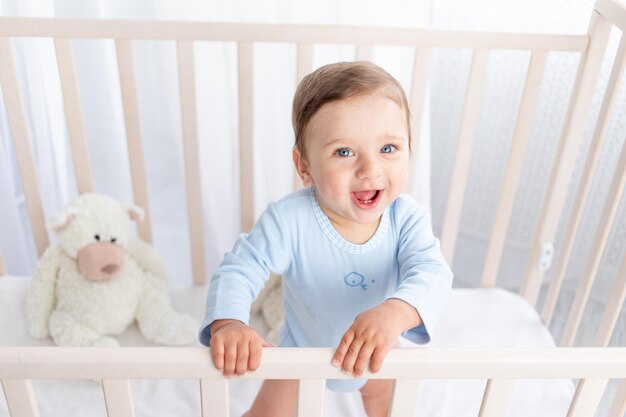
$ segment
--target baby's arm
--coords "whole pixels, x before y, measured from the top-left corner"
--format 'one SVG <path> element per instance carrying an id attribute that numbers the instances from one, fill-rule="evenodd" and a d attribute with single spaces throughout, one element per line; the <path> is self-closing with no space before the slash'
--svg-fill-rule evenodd
<path id="1" fill-rule="evenodd" d="M 386 355 L 395 344 L 401 333 L 422 324 L 421 318 L 418 312 L 414 307 L 399 299 L 388 299 L 383 303 L 358 315 L 351 326 L 343 336 L 332 360 L 333 365 L 342 368 L 344 372 L 360 377 L 369 365 L 369 371 L 374 372 L 379 371 Z"/>
<path id="2" fill-rule="evenodd" d="M 212 336 L 210 344 L 211 354 L 214 365 L 217 369 L 223 372 L 224 376 L 242 375 L 249 371 L 255 371 L 260 365 L 262 354 L 262 348 L 271 346 L 268 342 L 263 339 L 254 329 L 238 320 L 228 319 L 214 321 L 210 326 Z"/>
<path id="3" fill-rule="evenodd" d="M 203 344 L 210 346 L 213 364 L 227 376 L 241 375 L 248 371 L 254 371 L 260 364 L 262 346 L 271 346 L 253 329 L 247 325 L 249 318 L 251 304 L 265 284 L 271 271 L 281 273 L 287 269 L 291 258 L 286 255 L 290 246 L 276 210 L 270 204 L 250 233 L 241 235 L 232 251 L 226 254 L 222 263 L 212 277 L 207 298 L 207 307 L 204 321 L 201 327 L 200 339 Z"/>

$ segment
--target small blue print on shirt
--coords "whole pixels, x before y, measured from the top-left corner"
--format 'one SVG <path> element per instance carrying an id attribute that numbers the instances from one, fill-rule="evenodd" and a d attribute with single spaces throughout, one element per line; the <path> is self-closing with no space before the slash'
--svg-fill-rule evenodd
<path id="1" fill-rule="evenodd" d="M 345 284 L 351 287 L 361 287 L 361 289 L 367 291 L 369 285 L 364 281 L 366 281 L 365 277 L 361 274 L 356 272 L 352 272 L 344 277 Z M 375 279 L 371 279 L 371 284 L 375 283 Z"/>

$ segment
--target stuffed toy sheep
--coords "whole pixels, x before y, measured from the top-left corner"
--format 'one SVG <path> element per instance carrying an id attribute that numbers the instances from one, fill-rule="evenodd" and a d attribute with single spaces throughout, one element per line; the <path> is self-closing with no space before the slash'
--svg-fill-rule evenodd
<path id="1" fill-rule="evenodd" d="M 261 316 L 268 327 L 266 337 L 267 341 L 275 345 L 279 345 L 279 336 L 280 330 L 284 323 L 282 279 L 280 276 L 272 274 L 268 280 L 265 286 L 251 307 L 251 313 Z"/>
<path id="2" fill-rule="evenodd" d="M 131 220 L 142 221 L 144 211 L 135 205 L 125 209 L 118 201 L 103 195 L 88 193 L 81 195 L 47 225 L 58 235 L 56 244 L 49 246 L 38 263 L 27 298 L 28 329 L 31 336 L 38 338 L 52 337 L 58 346 L 118 346 L 118 342 L 113 336 L 121 334 L 135 320 L 146 339 L 164 345 L 186 345 L 195 341 L 198 325 L 191 317 L 174 311 L 170 305 L 168 279 L 163 263 L 154 248 L 131 233 Z"/>

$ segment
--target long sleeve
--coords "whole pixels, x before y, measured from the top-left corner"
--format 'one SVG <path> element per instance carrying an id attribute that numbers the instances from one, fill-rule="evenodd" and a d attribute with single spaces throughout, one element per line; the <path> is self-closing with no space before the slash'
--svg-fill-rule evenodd
<path id="1" fill-rule="evenodd" d="M 401 299 L 416 308 L 422 319 L 423 324 L 404 333 L 404 337 L 415 343 L 427 343 L 430 339 L 430 335 L 440 318 L 447 304 L 451 291 L 453 275 L 440 250 L 439 240 L 432 233 L 430 217 L 424 209 L 409 200 L 398 203 L 408 206 L 399 208 L 399 213 L 402 218 L 398 254 L 400 282 L 396 290 L 389 298 Z"/>
<path id="2" fill-rule="evenodd" d="M 266 283 L 270 272 L 281 273 L 288 267 L 290 259 L 287 255 L 290 246 L 289 237 L 281 223 L 278 212 L 274 205 L 270 205 L 262 215 L 250 233 L 242 234 L 236 242 L 231 252 L 226 253 L 222 263 L 213 275 L 210 282 L 207 300 L 205 318 L 200 329 L 200 340 L 202 344 L 209 346 L 211 336 L 209 327 L 212 322 L 219 319 L 236 319 L 248 324 L 250 313 L 250 306 Z"/>

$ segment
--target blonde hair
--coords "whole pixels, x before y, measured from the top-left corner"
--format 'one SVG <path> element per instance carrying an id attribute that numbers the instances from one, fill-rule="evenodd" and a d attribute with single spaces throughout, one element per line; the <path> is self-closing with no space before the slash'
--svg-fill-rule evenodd
<path id="1" fill-rule="evenodd" d="M 406 96 L 398 81 L 382 68 L 368 61 L 359 61 L 355 62 L 341 62 L 325 65 L 304 77 L 297 87 L 293 100 L 292 113 L 292 121 L 295 137 L 295 146 L 305 158 L 305 137 L 308 125 L 313 116 L 324 104 L 360 95 L 379 93 L 387 96 L 394 101 L 405 111 L 409 140 L 409 150 L 411 145 L 410 112 Z"/>

